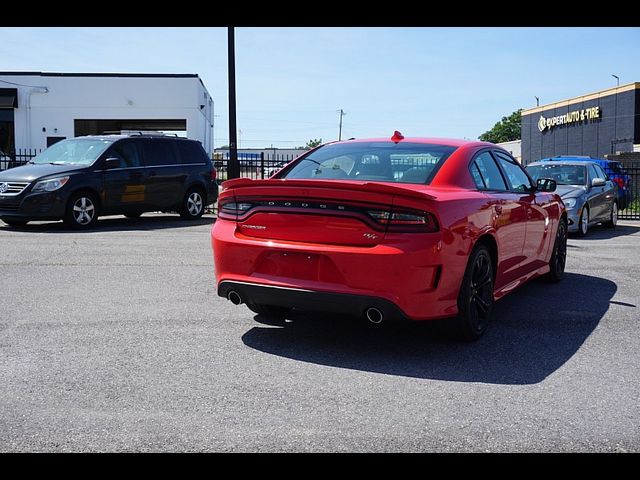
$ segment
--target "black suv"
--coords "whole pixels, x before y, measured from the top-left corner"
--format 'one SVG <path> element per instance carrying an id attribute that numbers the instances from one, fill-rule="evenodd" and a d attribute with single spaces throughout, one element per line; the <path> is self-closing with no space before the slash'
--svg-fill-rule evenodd
<path id="1" fill-rule="evenodd" d="M 105 135 L 78 137 L 58 142 L 42 152 L 26 165 L 0 172 L 0 219 L 11 226 L 21 226 L 32 220 L 64 220 L 70 227 L 82 229 L 93 226 L 99 215 L 123 214 L 129 217 L 136 217 L 147 211 L 177 211 L 184 219 L 197 219 L 202 216 L 205 206 L 215 202 L 218 194 L 215 169 L 199 141 L 161 135 Z"/>

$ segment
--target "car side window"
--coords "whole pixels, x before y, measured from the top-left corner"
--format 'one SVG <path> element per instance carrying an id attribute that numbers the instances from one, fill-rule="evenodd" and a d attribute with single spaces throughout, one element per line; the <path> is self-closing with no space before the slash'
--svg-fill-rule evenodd
<path id="1" fill-rule="evenodd" d="M 531 181 L 521 166 L 513 159 L 499 152 L 494 152 L 511 185 L 511 190 L 521 193 L 530 192 L 532 188 Z"/>
<path id="2" fill-rule="evenodd" d="M 499 190 L 504 191 L 508 189 L 502 175 L 493 158 L 489 152 L 486 151 L 479 154 L 474 160 L 470 166 L 470 172 L 478 189 Z"/>
<path id="3" fill-rule="evenodd" d="M 140 167 L 140 157 L 136 145 L 130 141 L 121 141 L 113 145 L 107 155 L 108 158 L 120 158 L 120 164 L 119 168 L 131 168 Z"/>
<path id="4" fill-rule="evenodd" d="M 590 166 L 589 164 L 589 177 L 590 177 L 589 181 L 589 185 L 591 185 L 591 184 L 595 178 L 599 177 L 599 175 L 597 171 L 596 170 L 595 165 L 591 164 Z"/>
<path id="5" fill-rule="evenodd" d="M 145 140 L 143 144 L 145 165 L 150 166 L 156 166 L 175 165 L 179 164 L 174 146 L 174 143 L 168 140 L 160 139 L 155 139 L 151 140 Z"/>
<path id="6" fill-rule="evenodd" d="M 595 168 L 599 178 L 603 178 L 606 180 L 610 180 L 609 176 L 607 174 L 602 168 L 601 166 L 597 165 L 595 165 Z"/>
<path id="7" fill-rule="evenodd" d="M 176 142 L 181 159 L 182 163 L 185 164 L 206 163 L 206 154 L 203 149 L 200 143 L 193 141 L 181 140 Z"/>

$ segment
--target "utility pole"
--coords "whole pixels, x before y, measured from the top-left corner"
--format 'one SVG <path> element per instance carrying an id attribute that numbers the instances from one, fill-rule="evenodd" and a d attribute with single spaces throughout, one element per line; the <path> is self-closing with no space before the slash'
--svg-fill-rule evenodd
<path id="1" fill-rule="evenodd" d="M 230 155 L 228 167 L 228 179 L 236 178 L 240 178 L 240 166 L 238 160 L 237 149 L 236 104 L 235 75 L 235 52 L 234 27 L 228 27 L 228 76 L 229 110 L 229 139 Z"/>
<path id="2" fill-rule="evenodd" d="M 342 119 L 345 114 L 346 116 L 346 112 L 343 111 L 343 109 L 338 110 L 339 114 L 340 112 L 339 130 L 339 142 L 341 139 L 342 123 Z"/>

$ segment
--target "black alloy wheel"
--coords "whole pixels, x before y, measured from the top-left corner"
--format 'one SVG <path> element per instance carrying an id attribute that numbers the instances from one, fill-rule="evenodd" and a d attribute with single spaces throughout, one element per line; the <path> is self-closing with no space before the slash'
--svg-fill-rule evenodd
<path id="1" fill-rule="evenodd" d="M 558 282 L 563 278 L 566 264 L 568 230 L 566 220 L 561 217 L 558 227 L 553 249 L 549 264 L 550 270 L 548 274 L 546 274 L 546 279 L 552 282 Z"/>
<path id="2" fill-rule="evenodd" d="M 493 262 L 488 248 L 481 243 L 475 247 L 471 254 L 466 268 L 458 298 L 458 316 L 452 321 L 453 333 L 457 339 L 465 341 L 473 341 L 479 339 L 485 332 L 489 323 L 491 313 L 494 302 L 493 290 L 494 286 Z"/>

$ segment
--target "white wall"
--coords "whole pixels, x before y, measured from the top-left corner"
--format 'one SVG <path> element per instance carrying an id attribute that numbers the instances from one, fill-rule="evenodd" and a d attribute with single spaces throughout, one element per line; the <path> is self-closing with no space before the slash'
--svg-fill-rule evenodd
<path id="1" fill-rule="evenodd" d="M 506 150 L 511 153 L 512 156 L 520 162 L 521 162 L 521 140 L 515 140 L 513 141 L 497 143 L 500 146 Z"/>
<path id="2" fill-rule="evenodd" d="M 197 77 L 70 77 L 66 76 L 0 75 L 0 79 L 17 85 L 0 82 L 1 87 L 18 88 L 18 108 L 14 109 L 16 149 L 32 148 L 41 149 L 46 148 L 46 136 L 60 136 L 70 138 L 74 136 L 74 119 L 186 119 L 187 137 L 201 141 L 206 151 L 211 154 L 213 145 L 212 138 L 213 101 Z"/>

